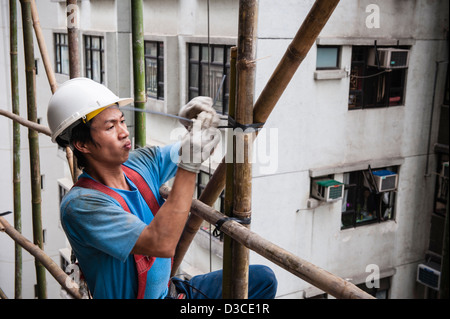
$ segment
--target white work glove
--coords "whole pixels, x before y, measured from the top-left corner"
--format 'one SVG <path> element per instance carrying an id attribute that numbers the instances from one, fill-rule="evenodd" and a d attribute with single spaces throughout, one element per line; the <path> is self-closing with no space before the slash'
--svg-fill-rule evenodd
<path id="1" fill-rule="evenodd" d="M 206 112 L 216 116 L 216 112 L 212 106 L 213 102 L 210 97 L 203 96 L 199 96 L 194 98 L 184 106 L 180 109 L 179 116 L 193 120 L 202 112 Z M 192 127 L 192 122 L 180 119 L 180 123 L 188 130 Z"/>
<path id="2" fill-rule="evenodd" d="M 220 132 L 217 128 L 220 119 L 217 114 L 209 112 L 202 112 L 195 118 L 194 118 L 190 128 L 184 137 L 182 138 L 180 152 L 180 159 L 178 166 L 183 169 L 197 174 L 200 170 L 201 164 L 211 156 L 221 137 Z"/>

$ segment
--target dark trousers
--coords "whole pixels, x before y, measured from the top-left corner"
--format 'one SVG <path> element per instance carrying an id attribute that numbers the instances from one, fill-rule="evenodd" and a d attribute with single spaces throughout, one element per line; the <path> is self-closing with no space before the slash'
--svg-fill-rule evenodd
<path id="1" fill-rule="evenodd" d="M 176 277 L 172 278 L 172 282 L 176 287 L 179 293 L 185 293 L 187 299 L 222 299 L 222 270 L 218 270 L 213 272 L 201 275 L 195 276 L 188 281 L 182 280 Z M 272 299 L 275 297 L 277 289 L 277 280 L 274 273 L 269 267 L 261 265 L 250 265 L 249 270 L 248 299 Z"/>

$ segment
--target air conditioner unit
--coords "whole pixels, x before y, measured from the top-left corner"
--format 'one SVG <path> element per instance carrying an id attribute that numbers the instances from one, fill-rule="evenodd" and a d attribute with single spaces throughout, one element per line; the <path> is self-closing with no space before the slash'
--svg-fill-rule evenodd
<path id="1" fill-rule="evenodd" d="M 417 282 L 418 282 L 426 286 L 436 290 L 439 290 L 440 286 L 440 266 L 436 263 L 432 262 L 428 262 L 428 263 L 418 265 L 417 274 Z"/>
<path id="2" fill-rule="evenodd" d="M 321 179 L 317 180 L 313 181 L 311 196 L 315 198 L 320 199 L 318 200 L 329 202 L 338 200 L 343 197 L 344 189 L 344 184 L 334 180 L 330 179 Z"/>
<path id="3" fill-rule="evenodd" d="M 387 48 L 371 48 L 369 51 L 367 64 L 370 66 L 380 67 L 381 68 L 386 69 L 407 68 L 409 64 L 409 54 L 410 50 L 405 49 Z M 379 65 L 377 64 L 376 53 L 378 51 L 378 57 Z"/>
<path id="4" fill-rule="evenodd" d="M 384 192 L 389 191 L 396 190 L 398 182 L 398 175 L 395 173 L 391 171 L 387 170 L 377 170 L 379 171 L 374 171 L 372 172 L 377 188 L 379 192 Z"/>

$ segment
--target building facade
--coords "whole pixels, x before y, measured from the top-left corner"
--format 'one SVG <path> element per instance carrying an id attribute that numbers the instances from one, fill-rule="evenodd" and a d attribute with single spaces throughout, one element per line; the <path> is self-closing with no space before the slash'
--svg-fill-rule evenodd
<path id="1" fill-rule="evenodd" d="M 364 1 L 342 1 L 338 6 L 288 86 L 255 142 L 252 189 L 252 230 L 281 247 L 369 291 L 379 298 L 431 298 L 436 296 L 435 290 L 417 281 L 419 265 L 440 262 L 448 180 L 448 1 L 408 1 L 368 0 Z M 228 80 L 230 47 L 237 44 L 239 1 L 173 0 L 144 0 L 144 26 L 147 109 L 168 114 L 177 114 L 181 106 L 197 95 L 217 96 L 215 107 L 220 114 L 228 113 Z M 128 1 L 100 0 L 78 0 L 78 17 L 69 7 L 69 14 L 79 22 L 79 47 L 82 75 L 103 83 L 121 97 L 132 96 L 131 8 Z M 281 1 L 259 0 L 255 98 L 261 92 L 315 1 Z M 46 235 L 45 250 L 59 264 L 68 258 L 67 242 L 59 223 L 59 198 L 72 186 L 64 153 L 45 136 L 40 136 L 43 223 Z M 58 83 L 69 80 L 66 9 L 66 1 L 37 1 L 40 20 Z M 180 273 L 192 275 L 222 268 L 222 242 L 210 232 L 210 225 L 205 223 L 197 235 L 180 269 Z M 330 296 L 252 252 L 249 261 L 273 267 L 279 281 L 278 298 L 314 298 Z M 1 118 L 1 160 L 8 173 L 1 177 L 1 211 L 12 210 L 12 122 Z M 178 121 L 169 117 L 147 114 L 147 144 L 162 145 L 176 141 L 181 133 Z M 8 3 L 2 0 L 0 67 L 2 71 L 0 105 L 10 110 Z M 22 128 L 22 202 L 24 235 L 31 239 L 31 208 L 26 129 Z M 0 286 L 9 296 L 13 293 L 14 253 L 12 241 L 2 235 L 2 250 L 0 254 Z M 47 125 L 46 108 L 51 94 L 37 44 L 35 44 L 38 115 L 42 124 Z M 198 176 L 198 195 L 224 155 L 229 137 L 225 130 L 220 148 Z M 24 252 L 24 298 L 34 298 L 34 260 Z M 58 299 L 62 296 L 57 283 L 47 274 L 49 297 Z M 19 77 L 21 85 L 21 114 L 26 114 L 25 77 L 21 66 Z M 134 130 L 133 113 L 126 114 L 130 132 Z M 19 28 L 19 62 L 24 59 Z M 220 198 L 214 206 L 221 211 Z M 444 145 L 436 152 L 435 144 Z"/>

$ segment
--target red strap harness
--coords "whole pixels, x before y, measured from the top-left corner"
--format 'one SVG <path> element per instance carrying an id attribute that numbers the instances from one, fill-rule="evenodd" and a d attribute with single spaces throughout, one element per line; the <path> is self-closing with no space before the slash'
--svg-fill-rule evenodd
<path id="1" fill-rule="evenodd" d="M 155 217 L 160 207 L 160 206 L 150 188 L 141 175 L 132 169 L 122 164 L 122 168 L 125 174 L 136 186 L 143 197 Z M 151 257 L 142 255 L 135 255 L 134 256 L 138 278 L 138 292 L 137 299 L 143 299 L 145 292 L 147 278 L 147 274 L 155 261 L 155 257 Z M 85 178 L 81 177 L 74 186 L 98 190 L 110 196 L 118 201 L 123 209 L 128 212 L 131 213 L 130 209 L 123 198 L 118 193 L 106 186 L 90 178 Z"/>

